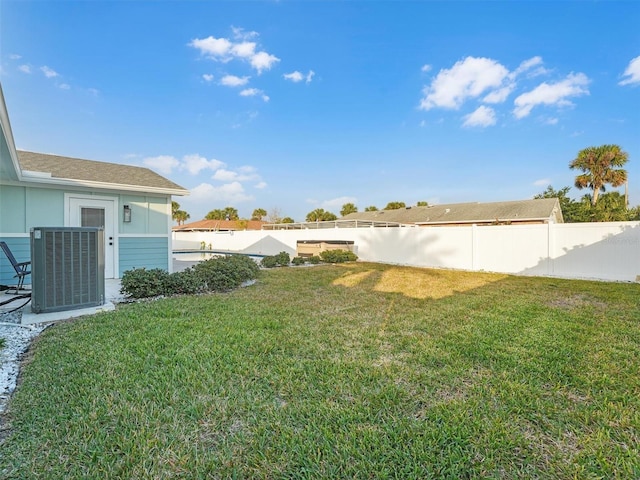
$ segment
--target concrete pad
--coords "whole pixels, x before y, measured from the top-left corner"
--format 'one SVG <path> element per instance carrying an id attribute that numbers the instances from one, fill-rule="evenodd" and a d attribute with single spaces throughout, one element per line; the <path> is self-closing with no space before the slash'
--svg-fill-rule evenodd
<path id="1" fill-rule="evenodd" d="M 88 308 L 68 310 L 56 312 L 36 313 L 32 312 L 30 302 L 21 309 L 21 325 L 31 325 L 43 323 L 50 323 L 86 315 L 90 315 L 106 311 L 111 311 L 115 309 L 115 304 L 123 301 L 125 297 L 120 292 L 120 279 L 105 279 L 105 304 Z M 16 300 L 18 305 L 25 300 Z"/>

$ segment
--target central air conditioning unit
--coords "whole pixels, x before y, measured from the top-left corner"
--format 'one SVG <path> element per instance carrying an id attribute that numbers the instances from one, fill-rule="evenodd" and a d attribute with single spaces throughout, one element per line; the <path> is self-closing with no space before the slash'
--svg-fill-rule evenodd
<path id="1" fill-rule="evenodd" d="M 103 305 L 105 296 L 104 279 L 104 233 L 102 228 L 86 227 L 36 227 L 31 229 L 32 309 L 33 313 L 42 313 L 84 308 Z"/>

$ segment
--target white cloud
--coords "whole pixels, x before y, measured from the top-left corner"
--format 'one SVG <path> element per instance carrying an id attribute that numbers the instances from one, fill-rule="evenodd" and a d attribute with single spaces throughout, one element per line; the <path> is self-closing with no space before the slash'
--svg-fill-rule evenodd
<path id="1" fill-rule="evenodd" d="M 261 74 L 263 70 L 269 70 L 276 63 L 280 61 L 280 59 L 273 55 L 267 53 L 267 52 L 262 51 L 257 53 L 250 58 L 250 63 L 258 72 L 258 74 Z"/>
<path id="2" fill-rule="evenodd" d="M 190 190 L 190 196 L 185 198 L 185 204 L 189 203 L 193 203 L 194 205 L 211 204 L 213 209 L 216 202 L 227 202 L 231 204 L 244 202 L 253 200 L 253 197 L 245 193 L 244 188 L 239 182 L 233 182 L 219 186 L 214 186 L 207 183 L 203 183 Z"/>
<path id="3" fill-rule="evenodd" d="M 482 127 L 493 126 L 497 123 L 495 112 L 492 108 L 484 106 L 480 106 L 473 112 L 465 116 L 463 126 L 468 127 Z"/>
<path id="4" fill-rule="evenodd" d="M 67 90 L 71 89 L 70 85 L 66 84 L 67 83 L 63 83 L 57 86 L 60 87 L 58 88 L 65 90 Z"/>
<path id="5" fill-rule="evenodd" d="M 235 181 L 239 182 L 250 181 L 259 181 L 260 178 L 256 171 L 254 167 L 246 166 L 242 166 L 237 169 L 237 171 L 234 171 L 226 169 L 218 169 L 212 177 L 212 179 L 219 181 L 226 182 L 230 182 Z"/>
<path id="6" fill-rule="evenodd" d="M 563 80 L 553 84 L 543 83 L 531 91 L 518 96 L 514 101 L 515 107 L 513 111 L 514 116 L 519 119 L 528 116 L 533 108 L 538 105 L 569 106 L 574 105 L 567 99 L 570 97 L 588 95 L 589 91 L 586 87 L 589 82 L 588 77 L 581 73 L 575 74 L 571 73 Z"/>
<path id="7" fill-rule="evenodd" d="M 19 71 L 29 74 L 32 73 L 31 66 L 26 64 L 22 65 L 21 64 L 18 68 Z"/>
<path id="8" fill-rule="evenodd" d="M 214 79 L 214 75 L 210 74 L 203 74 L 202 77 L 205 81 L 209 83 L 213 81 Z"/>
<path id="9" fill-rule="evenodd" d="M 245 32 L 244 28 L 239 27 L 235 27 L 231 27 L 233 35 L 235 39 L 244 40 L 248 40 L 259 36 L 258 32 L 253 31 Z"/>
<path id="10" fill-rule="evenodd" d="M 302 73 L 298 71 L 295 71 L 288 74 L 284 74 L 283 77 L 288 80 L 293 81 L 291 82 L 297 83 L 303 80 L 304 77 Z"/>
<path id="11" fill-rule="evenodd" d="M 536 186 L 547 186 L 551 184 L 551 180 L 546 178 L 542 179 L 540 179 L 533 182 L 533 185 Z"/>
<path id="12" fill-rule="evenodd" d="M 493 91 L 486 95 L 483 99 L 484 102 L 493 104 L 502 103 L 506 100 L 508 96 L 512 93 L 515 87 L 514 82 L 504 87 Z"/>
<path id="13" fill-rule="evenodd" d="M 221 84 L 226 86 L 235 87 L 242 86 L 247 84 L 250 78 L 249 76 L 240 77 L 232 75 L 225 75 L 220 82 Z"/>
<path id="14" fill-rule="evenodd" d="M 420 103 L 420 109 L 429 110 L 436 107 L 452 109 L 458 109 L 467 99 L 478 97 L 488 90 L 501 87 L 509 72 L 505 67 L 494 60 L 486 58 L 467 57 L 466 59 L 459 61 L 450 69 L 442 69 L 429 86 L 423 89 L 424 96 Z"/>
<path id="15" fill-rule="evenodd" d="M 310 69 L 306 75 L 296 70 L 296 71 L 283 75 L 284 78 L 295 83 L 302 82 L 304 79 L 305 83 L 310 83 L 315 75 L 315 71 L 311 70 Z"/>
<path id="16" fill-rule="evenodd" d="M 560 120 L 556 117 L 549 117 L 544 120 L 543 123 L 547 125 L 557 125 L 559 121 Z"/>
<path id="17" fill-rule="evenodd" d="M 425 73 L 431 71 L 432 67 L 431 65 L 426 64 L 421 67 L 421 71 Z"/>
<path id="18" fill-rule="evenodd" d="M 543 61 L 541 56 L 536 56 L 524 61 L 517 67 L 512 74 L 514 77 L 532 69 L 534 67 L 542 65 Z M 538 71 L 540 70 L 535 70 Z"/>
<path id="19" fill-rule="evenodd" d="M 180 164 L 179 160 L 172 156 L 166 155 L 162 155 L 154 157 L 148 157 L 143 160 L 143 164 L 150 168 L 158 171 L 163 174 L 170 174 L 174 168 L 177 168 Z"/>
<path id="20" fill-rule="evenodd" d="M 52 69 L 47 66 L 44 66 L 39 69 L 44 73 L 44 74 L 47 78 L 51 78 L 59 76 L 59 74 Z"/>
<path id="21" fill-rule="evenodd" d="M 224 162 L 214 159 L 208 160 L 204 157 L 197 154 L 190 154 L 183 157 L 181 164 L 181 168 L 188 171 L 191 175 L 195 175 L 199 174 L 201 170 L 207 169 L 215 171 L 225 166 Z"/>
<path id="22" fill-rule="evenodd" d="M 357 203 L 357 199 L 354 197 L 347 196 L 343 196 L 321 202 L 321 208 L 323 208 L 330 211 L 335 210 L 333 213 L 339 214 L 339 211 L 345 203 Z"/>
<path id="23" fill-rule="evenodd" d="M 619 82 L 619 85 L 640 84 L 640 55 L 631 60 L 625 71 L 623 75 L 624 79 Z"/>
<path id="24" fill-rule="evenodd" d="M 263 189 L 267 187 L 267 183 L 263 181 L 262 181 L 258 183 L 254 186 L 254 188 L 259 189 Z"/>
<path id="25" fill-rule="evenodd" d="M 232 53 L 236 56 L 243 58 L 252 58 L 255 54 L 256 42 L 243 42 L 238 44 L 233 45 L 232 49 Z"/>
<path id="26" fill-rule="evenodd" d="M 242 90 L 239 94 L 239 95 L 247 97 L 258 96 L 262 96 L 263 101 L 268 102 L 270 98 L 266 95 L 264 94 L 262 90 L 255 88 L 249 88 Z"/>
<path id="27" fill-rule="evenodd" d="M 237 43 L 226 38 L 216 38 L 212 36 L 205 38 L 192 40 L 188 45 L 200 51 L 201 55 L 215 61 L 228 62 L 234 59 L 240 59 L 248 62 L 260 75 L 263 71 L 271 69 L 274 64 L 281 60 L 277 57 L 264 51 L 260 51 L 256 52 L 257 44 L 246 40 L 252 38 L 259 36 L 256 32 L 250 32 L 246 33 L 240 28 L 231 27 L 235 38 L 242 40 Z"/>
<path id="28" fill-rule="evenodd" d="M 210 36 L 203 39 L 195 39 L 188 45 L 199 50 L 201 54 L 218 61 L 226 61 L 230 60 L 229 54 L 233 44 L 227 38 L 217 38 Z"/>
<path id="29" fill-rule="evenodd" d="M 224 169 L 218 169 L 212 177 L 212 179 L 219 181 L 227 182 L 234 181 L 238 180 L 238 173 L 230 170 Z"/>

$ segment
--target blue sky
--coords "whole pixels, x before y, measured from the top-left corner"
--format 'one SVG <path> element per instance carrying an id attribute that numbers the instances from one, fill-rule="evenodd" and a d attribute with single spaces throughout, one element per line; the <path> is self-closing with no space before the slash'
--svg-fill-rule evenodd
<path id="1" fill-rule="evenodd" d="M 579 150 L 592 145 L 617 144 L 629 153 L 630 204 L 640 202 L 640 2 L 585 2 L 279 1 L 111 1 L 0 1 L 0 76 L 18 149 L 149 167 L 190 190 L 191 196 L 175 198 L 195 221 L 212 209 L 233 206 L 246 218 L 257 207 L 302 221 L 308 212 L 318 207 L 337 213 L 345 202 L 381 208 L 391 201 L 443 203 L 529 199 L 551 184 L 556 188 L 571 185 L 576 174 L 567 167 Z M 587 192 L 571 191 L 575 198 Z"/>

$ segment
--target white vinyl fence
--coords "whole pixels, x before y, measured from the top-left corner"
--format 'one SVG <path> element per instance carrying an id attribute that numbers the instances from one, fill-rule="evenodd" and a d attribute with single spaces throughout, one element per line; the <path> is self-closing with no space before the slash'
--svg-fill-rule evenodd
<path id="1" fill-rule="evenodd" d="M 640 281 L 640 222 L 616 222 L 612 223 L 598 223 L 449 227 L 344 228 L 219 232 L 173 232 L 173 250 L 200 250 L 203 244 L 206 250 L 225 251 L 271 256 L 284 250 L 294 257 L 298 240 L 354 240 L 356 254 L 361 260 L 375 262 L 426 267 L 498 272 L 538 276 L 552 276 L 566 278 L 581 278 L 618 281 Z"/>

